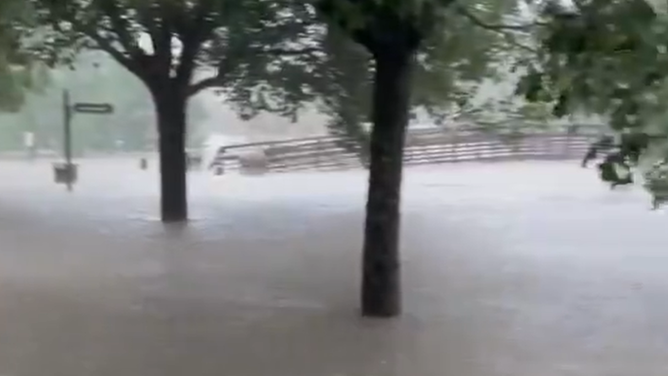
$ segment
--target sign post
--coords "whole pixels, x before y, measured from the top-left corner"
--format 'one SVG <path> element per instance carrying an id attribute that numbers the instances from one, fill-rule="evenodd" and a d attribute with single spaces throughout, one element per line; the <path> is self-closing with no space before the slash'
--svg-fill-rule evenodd
<path id="1" fill-rule="evenodd" d="M 35 134 L 32 132 L 24 132 L 24 145 L 26 149 L 28 157 L 29 160 L 33 160 L 35 157 L 36 152 L 35 147 Z"/>
<path id="2" fill-rule="evenodd" d="M 65 161 L 64 170 L 61 174 L 64 181 L 67 187 L 68 191 L 72 191 L 73 183 L 74 183 L 73 172 L 74 168 L 72 164 L 72 147 L 71 126 L 72 114 L 70 102 L 69 90 L 64 90 L 63 95 L 64 130 L 64 141 L 63 139 Z"/>
<path id="3" fill-rule="evenodd" d="M 72 138 L 71 125 L 74 113 L 105 115 L 113 113 L 114 109 L 112 105 L 107 103 L 88 103 L 84 102 L 71 104 L 70 93 L 67 89 L 63 91 L 63 112 L 64 116 L 63 131 L 63 143 L 65 163 L 54 166 L 57 183 L 65 183 L 67 187 L 68 191 L 72 191 L 73 185 L 77 178 L 77 168 L 72 162 Z"/>

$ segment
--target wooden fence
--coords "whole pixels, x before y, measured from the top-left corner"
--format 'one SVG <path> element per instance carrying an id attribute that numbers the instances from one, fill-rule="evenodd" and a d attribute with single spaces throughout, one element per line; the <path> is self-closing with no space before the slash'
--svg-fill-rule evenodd
<path id="1" fill-rule="evenodd" d="M 487 132 L 471 130 L 464 132 L 450 132 L 439 129 L 412 131 L 407 134 L 404 160 L 405 165 L 415 165 L 479 161 L 542 160 L 564 160 L 582 158 L 591 141 L 596 138 L 603 128 L 598 125 L 583 125 L 576 128 L 538 132 Z M 288 140 L 262 142 L 228 146 L 219 150 L 209 167 L 217 170 L 222 173 L 232 170 L 258 170 L 262 172 L 286 172 L 312 170 L 323 171 L 343 170 L 362 167 L 359 156 L 355 151 L 356 146 L 354 142 L 332 136 L 323 136 Z M 346 147 L 345 142 L 351 143 Z"/>

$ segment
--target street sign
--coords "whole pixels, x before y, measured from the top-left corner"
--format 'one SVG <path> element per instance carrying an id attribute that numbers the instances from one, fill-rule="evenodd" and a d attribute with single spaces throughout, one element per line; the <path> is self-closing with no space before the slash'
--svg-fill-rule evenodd
<path id="1" fill-rule="evenodd" d="M 80 113 L 95 114 L 110 114 L 115 110 L 111 104 L 103 103 L 75 103 L 73 107 L 74 112 Z"/>

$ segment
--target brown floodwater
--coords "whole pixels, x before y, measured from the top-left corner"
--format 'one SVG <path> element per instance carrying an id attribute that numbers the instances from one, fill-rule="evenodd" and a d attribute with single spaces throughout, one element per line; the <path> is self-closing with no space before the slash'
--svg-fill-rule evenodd
<path id="1" fill-rule="evenodd" d="M 156 219 L 157 195 L 155 171 L 139 171 L 137 160 L 82 161 L 81 182 L 72 194 L 52 183 L 48 163 L 0 162 L 0 376 L 355 376 L 541 376 L 564 375 L 601 376 L 665 376 L 668 371 L 668 216 L 648 210 L 649 202 L 640 189 L 611 191 L 597 181 L 593 172 L 568 163 L 466 164 L 408 170 L 405 179 L 402 240 L 405 310 L 402 318 L 386 321 L 364 320 L 357 315 L 360 250 L 366 178 L 363 172 L 213 178 L 204 172 L 190 175 L 192 221 L 186 226 L 162 226 Z"/>

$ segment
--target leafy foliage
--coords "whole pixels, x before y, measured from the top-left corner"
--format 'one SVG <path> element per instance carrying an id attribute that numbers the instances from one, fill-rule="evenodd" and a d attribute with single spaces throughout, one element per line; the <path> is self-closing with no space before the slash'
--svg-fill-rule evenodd
<path id="1" fill-rule="evenodd" d="M 264 110 L 294 117 L 306 102 L 319 100 L 332 116 L 331 128 L 363 143 L 364 135 L 356 124 L 368 117 L 369 79 L 373 67 L 367 52 L 352 44 L 334 30 L 317 14 L 312 4 L 326 10 L 328 5 L 323 2 L 307 2 L 294 0 L 243 2 L 212 0 L 197 2 L 182 0 L 105 0 L 64 2 L 29 0 L 37 12 L 44 37 L 40 43 L 32 43 L 33 51 L 49 62 L 71 63 L 73 58 L 82 48 L 103 49 L 143 81 L 147 78 L 143 64 L 162 55 L 171 55 L 167 69 L 176 74 L 185 52 L 195 56 L 191 77 L 205 78 L 190 85 L 189 94 L 194 94 L 208 87 L 216 87 L 226 100 L 235 106 L 243 117 L 251 117 Z M 493 73 L 494 62 L 507 48 L 502 35 L 482 29 L 460 14 L 460 6 L 445 6 L 428 1 L 417 1 L 399 10 L 414 14 L 415 21 L 444 25 L 427 37 L 420 53 L 420 69 L 416 77 L 414 103 L 441 119 L 447 117 L 454 103 L 463 102 L 474 90 L 475 82 Z M 463 3 L 488 22 L 498 22 L 514 11 L 515 1 L 472 0 Z M 337 3 L 335 7 L 340 16 L 355 11 Z M 169 32 L 174 37 L 169 42 L 160 39 Z M 166 51 L 174 45 L 180 46 L 181 52 Z M 193 44 L 190 51 L 185 51 L 183 42 Z M 200 32 L 199 39 L 193 40 L 195 32 Z M 421 24 L 419 30 L 426 30 L 427 24 Z M 352 19 L 352 26 L 361 21 Z"/>
<path id="2" fill-rule="evenodd" d="M 21 42 L 25 29 L 20 26 L 28 23 L 30 18 L 24 3 L 19 0 L 8 0 L 0 2 L 0 111 L 14 112 L 19 110 L 24 101 L 24 95 L 27 90 L 39 91 L 49 82 L 44 76 L 44 67 L 34 62 L 22 47 Z"/>
<path id="3" fill-rule="evenodd" d="M 284 46 L 304 38 L 306 25 L 301 26 L 285 14 L 292 12 L 296 17 L 309 12 L 308 5 L 298 1 L 279 2 L 264 0 L 253 2 L 242 2 L 219 0 L 102 0 L 61 2 L 42 0 L 28 0 L 36 11 L 42 34 L 40 40 L 32 45 L 34 51 L 50 62 L 68 63 L 81 49 L 101 49 L 107 53 L 152 88 L 160 78 L 169 78 L 189 96 L 211 87 L 231 87 L 239 90 L 229 92 L 240 97 L 246 95 L 244 84 L 248 77 L 271 64 L 280 64 L 276 55 L 297 53 Z M 277 74 L 270 79 L 279 79 Z M 200 80 L 193 82 L 195 76 Z"/>
<path id="4" fill-rule="evenodd" d="M 555 114 L 559 116 L 584 111 L 605 116 L 609 121 L 611 133 L 617 135 L 616 147 L 610 150 L 600 166 L 601 171 L 642 169 L 668 157 L 666 146 L 668 127 L 664 119 L 667 112 L 668 86 L 668 19 L 665 15 L 656 13 L 652 5 L 643 0 L 607 1 L 597 0 L 577 1 L 574 9 L 551 8 L 552 12 L 545 15 L 549 23 L 539 38 L 539 49 L 536 64 L 531 66 L 519 89 L 529 100 L 550 102 L 554 104 Z M 602 177 L 613 184 L 631 183 L 629 179 L 601 173 Z"/>

